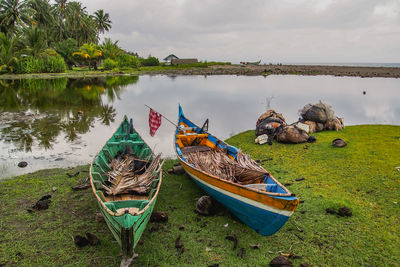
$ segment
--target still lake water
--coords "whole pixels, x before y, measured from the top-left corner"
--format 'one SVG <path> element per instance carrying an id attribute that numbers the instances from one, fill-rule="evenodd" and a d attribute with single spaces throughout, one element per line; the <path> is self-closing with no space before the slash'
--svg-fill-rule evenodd
<path id="1" fill-rule="evenodd" d="M 88 163 L 113 133 L 125 114 L 133 118 L 135 128 L 156 152 L 162 152 L 164 156 L 174 156 L 172 145 L 174 127 L 164 119 L 154 138 L 149 136 L 148 109 L 145 104 L 151 106 L 174 122 L 177 120 L 178 104 L 182 105 L 185 115 L 200 125 L 209 117 L 209 131 L 223 139 L 246 130 L 254 129 L 258 116 L 269 107 L 283 114 L 289 124 L 298 120 L 298 110 L 308 103 L 315 103 L 321 100 L 333 106 L 337 116 L 344 118 L 345 125 L 368 124 L 400 124 L 400 79 L 317 76 L 273 75 L 265 77 L 259 76 L 155 76 L 94 78 L 90 79 L 69 79 L 0 81 L 0 178 L 7 177 L 46 168 L 71 166 Z M 28 166 L 24 168 L 16 167 L 19 161 L 28 161 Z"/>

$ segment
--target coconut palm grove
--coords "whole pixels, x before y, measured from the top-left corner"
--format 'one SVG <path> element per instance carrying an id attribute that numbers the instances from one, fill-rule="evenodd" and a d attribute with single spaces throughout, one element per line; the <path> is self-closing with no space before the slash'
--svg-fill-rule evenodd
<path id="1" fill-rule="evenodd" d="M 158 59 L 151 57 L 144 59 L 139 58 L 136 53 L 125 51 L 118 46 L 118 41 L 113 41 L 106 37 L 103 42 L 99 44 L 100 36 L 111 29 L 112 22 L 108 13 L 100 9 L 90 15 L 81 3 L 76 1 L 57 0 L 52 5 L 49 0 L 1 0 L 0 5 L 0 73 L 24 74 L 29 73 L 58 73 L 78 67 L 96 70 L 100 61 L 103 69 L 108 70 L 130 68 L 137 68 L 140 64 L 144 65 L 148 64 L 159 65 Z"/>

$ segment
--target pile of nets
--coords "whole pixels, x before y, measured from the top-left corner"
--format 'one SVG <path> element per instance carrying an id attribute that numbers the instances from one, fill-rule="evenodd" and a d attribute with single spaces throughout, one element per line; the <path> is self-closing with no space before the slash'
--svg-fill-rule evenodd
<path id="1" fill-rule="evenodd" d="M 278 113 L 271 109 L 262 114 L 258 119 L 256 125 L 256 129 L 255 133 L 257 137 L 255 142 L 261 144 L 265 143 L 267 139 L 270 144 L 273 139 L 275 139 L 279 142 L 286 143 L 299 143 L 306 142 L 309 138 L 308 133 L 294 125 L 287 125 L 283 116 L 281 113 Z"/>
<path id="2" fill-rule="evenodd" d="M 321 102 L 314 104 L 308 104 L 304 106 L 300 111 L 299 109 L 299 114 L 301 118 L 299 122 L 300 122 L 309 126 L 309 133 L 317 132 L 325 130 L 334 130 L 338 131 L 343 129 L 344 125 L 343 118 L 336 117 L 333 108 L 329 104 Z"/>
<path id="3" fill-rule="evenodd" d="M 259 136 L 265 134 L 271 137 L 272 137 L 282 128 L 286 125 L 285 119 L 281 113 L 277 113 L 273 110 L 271 109 L 269 110 L 268 110 L 259 117 L 256 124 L 256 136 Z"/>
<path id="4" fill-rule="evenodd" d="M 214 176 L 239 184 L 248 184 L 261 183 L 268 172 L 260 166 L 246 154 L 245 154 L 240 151 L 237 154 L 237 160 L 234 160 L 228 157 L 226 153 L 220 150 L 209 150 L 211 151 L 195 152 L 185 154 L 188 162 L 194 165 L 194 167 L 198 168 Z"/>

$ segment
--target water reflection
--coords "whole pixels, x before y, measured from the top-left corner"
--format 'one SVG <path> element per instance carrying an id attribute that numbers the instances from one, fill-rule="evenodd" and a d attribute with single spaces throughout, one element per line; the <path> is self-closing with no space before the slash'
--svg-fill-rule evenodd
<path id="1" fill-rule="evenodd" d="M 173 121 L 177 119 L 178 103 L 183 106 L 185 114 L 196 123 L 202 124 L 206 118 L 210 119 L 209 131 L 223 139 L 240 132 L 254 128 L 257 117 L 269 107 L 283 114 L 289 124 L 298 119 L 298 110 L 308 103 L 315 103 L 321 100 L 333 106 L 337 116 L 344 117 L 345 125 L 364 124 L 400 124 L 400 95 L 397 91 L 400 87 L 400 79 L 317 76 L 273 75 L 265 78 L 256 76 L 149 76 L 133 77 L 119 77 L 78 80 L 72 79 L 0 81 L 0 178 L 43 168 L 69 166 L 89 163 L 100 148 L 113 133 L 125 114 L 134 119 L 135 128 L 152 148 L 166 156 L 173 156 L 172 142 L 174 127 L 164 119 L 154 138 L 149 136 L 148 111 L 144 104 L 150 105 Z M 16 167 L 17 163 L 22 160 L 28 161 L 29 165 L 23 169 Z"/>
<path id="2" fill-rule="evenodd" d="M 62 78 L 58 79 L 46 79 L 0 81 L 0 138 L 6 143 L 12 143 L 16 150 L 22 150 L 29 153 L 35 144 L 40 148 L 47 150 L 52 149 L 59 135 L 65 135 L 65 142 L 73 142 L 95 125 L 95 120 L 99 119 L 101 123 L 108 126 L 115 121 L 116 111 L 112 104 L 120 95 L 127 85 L 138 82 L 138 77 L 109 77 L 105 78 L 75 79 Z M 106 104 L 103 98 L 104 94 L 107 98 Z"/>

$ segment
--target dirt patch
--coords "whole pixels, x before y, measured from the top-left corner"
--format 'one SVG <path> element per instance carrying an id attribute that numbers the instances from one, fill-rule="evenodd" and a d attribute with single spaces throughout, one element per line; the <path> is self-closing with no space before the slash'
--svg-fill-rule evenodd
<path id="1" fill-rule="evenodd" d="M 296 65 L 263 65 L 253 66 L 249 65 L 245 66 L 241 65 L 217 65 L 204 68 L 182 69 L 168 69 L 160 71 L 151 72 L 151 74 L 185 75 L 234 75 L 257 76 L 265 76 L 273 74 L 280 74 L 285 75 L 289 74 L 306 75 L 322 75 L 345 76 L 368 77 L 383 77 L 400 78 L 400 68 L 367 67 L 336 66 L 318 66 Z"/>
<path id="2" fill-rule="evenodd" d="M 118 72 L 113 73 L 91 72 L 78 72 L 50 74 L 32 74 L 16 75 L 14 74 L 0 75 L 0 79 L 10 79 L 33 78 L 49 79 L 63 77 L 71 78 L 86 77 L 125 76 L 150 75 L 164 74 L 173 77 L 180 75 L 201 75 L 205 76 L 210 75 L 234 75 L 257 76 L 265 76 L 273 74 L 280 74 L 285 75 L 289 74 L 304 75 L 322 75 L 345 76 L 368 77 L 381 77 L 400 78 L 400 68 L 376 67 L 342 66 L 303 65 L 233 65 L 215 65 L 204 68 L 187 68 L 177 69 L 163 68 L 156 70 L 139 69 L 133 73 L 127 72 L 128 73 Z"/>

